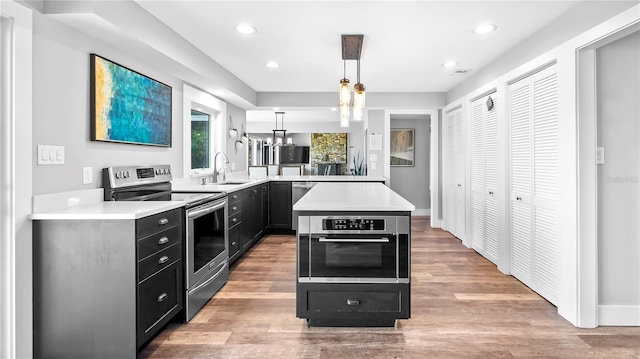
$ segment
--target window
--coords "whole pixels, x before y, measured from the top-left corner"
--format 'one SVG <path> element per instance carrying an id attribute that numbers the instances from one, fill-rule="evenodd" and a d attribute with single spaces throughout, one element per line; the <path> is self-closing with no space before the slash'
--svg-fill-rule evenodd
<path id="1" fill-rule="evenodd" d="M 197 177 L 208 176 L 213 173 L 213 159 L 216 152 L 224 151 L 226 147 L 226 120 L 226 103 L 208 93 L 184 84 L 183 89 L 183 162 L 183 173 L 185 177 Z"/>
<path id="2" fill-rule="evenodd" d="M 210 115 L 193 109 L 191 111 L 191 169 L 205 168 L 209 168 L 210 158 Z"/>

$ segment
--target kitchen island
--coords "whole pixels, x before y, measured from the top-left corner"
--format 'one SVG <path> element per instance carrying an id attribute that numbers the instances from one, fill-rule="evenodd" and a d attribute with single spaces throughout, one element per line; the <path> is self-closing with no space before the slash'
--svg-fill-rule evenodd
<path id="1" fill-rule="evenodd" d="M 298 225 L 297 240 L 296 313 L 297 317 L 306 319 L 309 326 L 346 326 L 353 327 L 368 326 L 383 327 L 394 326 L 397 319 L 408 319 L 410 315 L 410 265 L 411 213 L 416 207 L 381 183 L 318 183 L 293 206 Z"/>

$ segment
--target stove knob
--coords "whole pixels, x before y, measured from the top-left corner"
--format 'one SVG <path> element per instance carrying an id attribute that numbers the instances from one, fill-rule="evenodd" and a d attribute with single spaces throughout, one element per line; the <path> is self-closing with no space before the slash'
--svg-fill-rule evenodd
<path id="1" fill-rule="evenodd" d="M 119 171 L 115 173 L 115 177 L 118 179 L 120 179 L 122 175 L 122 172 Z"/>
<path id="2" fill-rule="evenodd" d="M 171 172 L 170 168 L 167 168 L 166 171 L 167 174 L 171 174 Z"/>
<path id="3" fill-rule="evenodd" d="M 155 172 L 156 175 L 159 175 L 161 173 L 161 169 L 156 169 Z"/>
<path id="4" fill-rule="evenodd" d="M 128 178 L 130 177 L 130 173 L 127 169 L 127 171 L 124 171 L 124 178 Z"/>

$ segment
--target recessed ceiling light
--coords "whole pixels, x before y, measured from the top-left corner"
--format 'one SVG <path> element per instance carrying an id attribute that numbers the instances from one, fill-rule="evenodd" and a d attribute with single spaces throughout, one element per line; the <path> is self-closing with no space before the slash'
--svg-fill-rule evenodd
<path id="1" fill-rule="evenodd" d="M 337 108 L 336 107 L 332 107 L 331 110 L 332 111 L 337 111 Z"/>
<path id="2" fill-rule="evenodd" d="M 274 112 L 275 111 L 279 111 L 281 109 L 278 107 L 273 107 Z"/>
<path id="3" fill-rule="evenodd" d="M 257 33 L 257 29 L 254 27 L 248 24 L 241 24 L 236 26 L 236 30 L 241 33 L 246 34 L 252 34 Z"/>
<path id="4" fill-rule="evenodd" d="M 269 68 L 278 68 L 279 66 L 279 64 L 278 63 L 274 61 L 271 61 L 265 64 L 265 66 Z"/>
<path id="5" fill-rule="evenodd" d="M 453 61 L 448 61 L 444 63 L 443 62 L 442 66 L 448 68 L 457 66 L 457 62 Z"/>
<path id="6" fill-rule="evenodd" d="M 476 33 L 477 34 L 483 34 L 491 32 L 497 29 L 497 26 L 493 24 L 481 24 L 472 31 Z"/>

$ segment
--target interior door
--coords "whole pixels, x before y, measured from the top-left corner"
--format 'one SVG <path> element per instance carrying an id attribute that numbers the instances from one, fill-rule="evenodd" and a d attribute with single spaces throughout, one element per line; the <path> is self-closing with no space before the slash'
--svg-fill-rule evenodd
<path id="1" fill-rule="evenodd" d="M 472 245 L 475 250 L 493 262 L 497 264 L 497 256 L 498 204 L 496 196 L 497 192 L 498 148 L 497 96 L 493 93 L 474 100 L 471 104 L 471 119 L 470 123 L 471 143 L 470 153 L 471 181 L 471 225 L 470 232 Z"/>
<path id="2" fill-rule="evenodd" d="M 508 111 L 510 130 L 511 234 L 511 264 L 512 274 L 552 303 L 557 302 L 559 267 L 558 269 L 559 245 L 558 231 L 559 227 L 557 210 L 559 193 L 557 176 L 559 159 L 558 124 L 558 98 L 556 66 L 549 66 L 509 86 L 510 107 Z"/>

